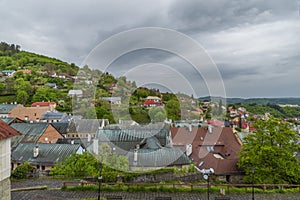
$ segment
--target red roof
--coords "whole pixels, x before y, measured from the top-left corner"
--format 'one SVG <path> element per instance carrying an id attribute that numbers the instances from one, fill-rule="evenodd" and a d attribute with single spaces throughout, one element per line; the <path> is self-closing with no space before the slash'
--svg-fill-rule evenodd
<path id="1" fill-rule="evenodd" d="M 36 102 L 32 104 L 31 107 L 39 107 L 37 106 L 41 107 L 44 107 L 52 105 L 56 105 L 56 103 L 54 102 Z"/>
<path id="2" fill-rule="evenodd" d="M 5 123 L 4 121 L 0 120 L 0 140 L 7 139 L 14 136 L 19 135 L 19 132 L 14 129 L 10 126 Z"/>
<path id="3" fill-rule="evenodd" d="M 224 127 L 224 123 L 225 125 L 224 121 L 219 121 L 221 120 L 212 119 L 214 120 L 207 120 L 207 123 L 213 126 L 220 127 Z"/>
<path id="4" fill-rule="evenodd" d="M 231 174 L 239 172 L 239 170 L 237 167 L 238 157 L 238 153 L 241 149 L 241 145 L 238 140 L 236 136 L 233 132 L 231 128 L 227 127 L 213 127 L 210 132 L 209 127 L 194 127 L 189 131 L 189 127 L 183 127 L 179 128 L 171 127 L 171 135 L 174 148 L 175 147 L 181 148 L 185 152 L 187 144 L 192 144 L 192 153 L 189 157 L 195 162 L 200 169 L 209 168 L 214 168 L 216 174 Z M 210 153 L 207 148 L 213 148 Z M 215 157 L 219 155 L 221 158 Z"/>
<path id="5" fill-rule="evenodd" d="M 152 99 L 146 99 L 143 103 L 143 105 L 162 105 L 162 102 L 161 101 L 157 101 Z"/>

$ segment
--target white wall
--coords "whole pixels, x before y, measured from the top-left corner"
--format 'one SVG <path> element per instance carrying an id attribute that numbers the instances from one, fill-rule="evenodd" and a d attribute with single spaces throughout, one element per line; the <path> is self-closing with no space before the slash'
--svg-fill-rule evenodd
<path id="1" fill-rule="evenodd" d="M 5 140 L 0 140 L 0 181 L 1 181 L 5 179 L 10 177 L 11 158 L 11 152 L 10 143 L 10 139 L 3 139 Z"/>

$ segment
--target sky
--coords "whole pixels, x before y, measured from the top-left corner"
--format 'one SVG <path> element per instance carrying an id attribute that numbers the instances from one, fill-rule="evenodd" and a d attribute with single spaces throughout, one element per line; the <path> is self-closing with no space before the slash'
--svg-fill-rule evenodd
<path id="1" fill-rule="evenodd" d="M 215 95 L 225 95 L 229 97 L 240 97 L 244 98 L 259 97 L 300 97 L 300 21 L 299 0 L 198 0 L 121 0 L 115 1 L 107 0 L 67 0 L 61 1 L 55 0 L 49 1 L 27 0 L 20 1 L 14 0 L 0 0 L 0 40 L 9 43 L 19 44 L 21 49 L 53 57 L 82 66 L 92 60 L 94 66 L 100 64 L 106 55 L 112 55 L 125 47 L 133 47 L 153 41 L 158 47 L 160 42 L 169 46 L 164 50 L 157 48 L 152 49 L 142 48 L 119 54 L 105 69 L 117 76 L 125 75 L 138 82 L 138 86 L 149 85 L 159 85 L 173 92 L 181 92 L 198 96 Z M 198 56 L 203 63 L 195 67 L 188 57 L 194 52 L 186 45 L 182 45 L 179 37 L 169 37 L 172 31 L 193 41 L 203 50 Z M 116 36 L 127 31 L 145 28 L 146 27 L 162 28 L 161 34 L 139 33 L 136 38 L 123 38 L 122 42 L 117 43 Z M 116 41 L 104 50 L 106 51 L 95 51 L 104 43 L 112 38 Z M 168 50 L 169 48 L 180 48 L 181 55 Z M 205 72 L 205 66 L 211 66 L 211 73 L 214 77 Z M 130 36 L 136 36 L 132 31 Z M 98 66 L 93 67 L 103 69 Z"/>

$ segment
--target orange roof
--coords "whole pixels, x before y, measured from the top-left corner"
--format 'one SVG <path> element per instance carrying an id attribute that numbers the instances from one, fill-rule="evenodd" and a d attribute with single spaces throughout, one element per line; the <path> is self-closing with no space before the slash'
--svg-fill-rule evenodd
<path id="1" fill-rule="evenodd" d="M 40 106 L 41 107 L 45 106 L 56 105 L 56 102 L 35 102 L 33 103 L 32 103 L 31 107 L 35 107 Z"/>
<path id="2" fill-rule="evenodd" d="M 20 134 L 19 132 L 14 129 L 10 126 L 5 123 L 4 121 L 0 120 L 0 140 L 6 139 Z"/>

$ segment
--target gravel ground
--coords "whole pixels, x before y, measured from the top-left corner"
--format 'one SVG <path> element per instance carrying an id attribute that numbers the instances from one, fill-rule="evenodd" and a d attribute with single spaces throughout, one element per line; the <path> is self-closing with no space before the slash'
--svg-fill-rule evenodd
<path id="1" fill-rule="evenodd" d="M 37 186 L 41 186 L 48 185 L 49 190 L 20 191 L 11 193 L 12 200 L 41 200 L 39 199 L 48 200 L 72 199 L 93 198 L 97 198 L 97 192 L 91 191 L 62 191 L 54 188 L 61 188 L 64 181 L 60 180 L 50 179 L 35 179 L 37 180 L 13 181 L 12 182 L 11 188 L 21 188 Z M 174 193 L 138 192 L 131 193 L 127 192 L 101 192 L 101 196 L 104 197 L 108 195 L 114 195 L 121 196 L 125 199 L 132 200 L 154 200 L 155 197 L 160 196 L 168 196 L 172 197 L 172 200 L 207 200 L 207 193 Z M 296 193 L 294 194 L 255 194 L 255 200 L 300 200 L 300 193 Z M 247 200 L 251 199 L 251 194 L 230 194 L 226 197 L 230 197 L 230 200 Z M 217 195 L 211 194 L 209 199 L 214 200 Z"/>

